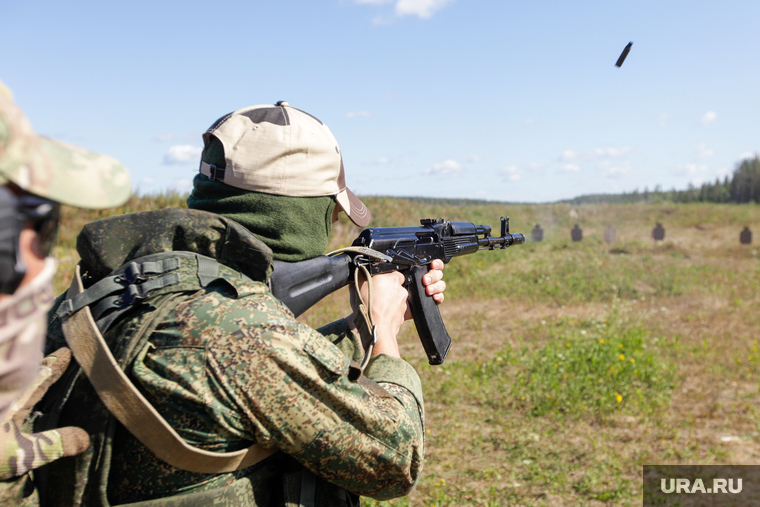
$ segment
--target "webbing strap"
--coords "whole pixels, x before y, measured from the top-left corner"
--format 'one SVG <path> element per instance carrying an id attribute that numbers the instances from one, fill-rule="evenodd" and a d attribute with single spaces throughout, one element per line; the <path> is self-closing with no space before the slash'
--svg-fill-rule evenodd
<path id="1" fill-rule="evenodd" d="M 199 172 L 204 175 L 208 177 L 212 181 L 218 180 L 220 181 L 224 181 L 225 175 L 225 168 L 220 168 L 213 164 L 209 164 L 203 161 L 201 161 Z"/>
<path id="2" fill-rule="evenodd" d="M 219 266 L 216 260 L 203 256 L 197 255 L 196 256 L 198 264 L 197 273 L 201 286 L 205 287 L 215 280 L 219 278 Z"/>
<path id="3" fill-rule="evenodd" d="M 258 445 L 230 453 L 216 453 L 198 449 L 187 444 L 144 397 L 117 364 L 95 323 L 89 308 L 85 306 L 71 315 L 63 318 L 62 325 L 65 338 L 74 356 L 106 407 L 136 438 L 153 452 L 158 458 L 174 467 L 196 473 L 210 474 L 225 473 L 249 467 L 275 453 L 278 449 L 266 449 Z M 72 283 L 67 293 L 67 299 L 71 300 L 84 291 L 78 265 Z"/>
<path id="4" fill-rule="evenodd" d="M 126 264 L 123 277 L 130 283 L 133 283 L 137 280 L 141 280 L 145 279 L 145 275 L 164 273 L 179 268 L 180 264 L 179 258 L 174 257 L 163 260 L 143 262 L 139 263 L 132 261 Z"/>
<path id="5" fill-rule="evenodd" d="M 324 254 L 329 257 L 330 257 L 342 254 L 359 255 L 367 257 L 378 261 L 389 262 L 393 261 L 393 257 L 387 255 L 379 251 L 365 247 L 357 247 L 349 246 L 351 247 L 346 247 Z"/>
<path id="6" fill-rule="evenodd" d="M 125 285 L 118 280 L 118 277 L 108 277 L 101 280 L 92 286 L 86 291 L 74 297 L 64 300 L 57 311 L 57 315 L 62 318 L 69 315 L 94 302 L 102 299 L 116 292 L 124 290 Z"/>
<path id="7" fill-rule="evenodd" d="M 133 261 L 125 265 L 122 274 L 106 277 L 96 283 L 88 289 L 75 297 L 63 301 L 56 314 L 62 318 L 96 302 L 96 319 L 108 308 L 101 302 L 108 300 L 112 308 L 120 303 L 130 304 L 136 299 L 144 299 L 150 291 L 179 283 L 180 277 L 176 274 L 165 275 L 139 284 L 134 282 L 142 282 L 147 279 L 146 275 L 164 273 L 178 269 L 180 265 L 180 258 L 170 258 L 165 260 L 139 263 Z M 108 297 L 122 290 L 125 294 L 115 297 Z"/>
<path id="8" fill-rule="evenodd" d="M 371 314 L 373 294 L 373 286 L 371 274 L 365 265 L 356 263 L 356 257 L 363 256 L 377 261 L 390 262 L 393 258 L 379 251 L 365 247 L 354 247 L 352 246 L 339 249 L 326 254 L 329 257 L 344 254 L 355 255 L 352 258 L 355 264 L 354 277 L 354 285 L 359 302 L 358 312 L 360 317 L 357 323 L 355 320 L 355 326 L 362 337 L 362 341 L 368 343 L 364 358 L 361 367 L 362 371 L 366 368 L 372 355 L 372 352 L 377 340 L 377 327 L 374 323 Z M 360 274 L 363 275 L 368 284 L 368 301 L 365 302 L 359 289 L 360 283 Z"/>

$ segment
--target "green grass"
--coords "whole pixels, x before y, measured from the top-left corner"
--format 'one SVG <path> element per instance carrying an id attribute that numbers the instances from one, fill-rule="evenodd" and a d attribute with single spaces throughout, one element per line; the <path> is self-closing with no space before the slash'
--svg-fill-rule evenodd
<path id="1" fill-rule="evenodd" d="M 507 347 L 494 354 L 492 358 L 484 362 L 455 360 L 438 367 L 422 367 L 426 387 L 441 397 L 444 405 L 457 405 L 464 401 L 480 403 L 493 410 L 514 410 L 533 416 L 555 415 L 572 417 L 601 416 L 614 412 L 651 414 L 668 402 L 673 383 L 674 366 L 662 354 L 661 347 L 674 345 L 649 333 L 640 326 L 622 327 L 606 318 L 598 321 L 575 322 L 565 319 L 549 325 L 548 341 L 538 347 L 522 344 L 516 348 Z"/>
<path id="2" fill-rule="evenodd" d="M 606 322 L 596 322 L 577 333 L 567 333 L 537 350 L 522 348 L 518 354 L 497 355 L 485 371 L 500 369 L 497 363 L 510 360 L 521 367 L 513 375 L 510 389 L 512 398 L 521 400 L 516 404 L 536 416 L 552 413 L 568 414 L 572 417 L 580 417 L 588 413 L 603 415 L 615 411 L 651 414 L 670 400 L 670 391 L 673 385 L 673 366 L 661 358 L 659 338 L 651 338 L 645 330 L 639 327 L 624 329 L 608 326 Z"/>

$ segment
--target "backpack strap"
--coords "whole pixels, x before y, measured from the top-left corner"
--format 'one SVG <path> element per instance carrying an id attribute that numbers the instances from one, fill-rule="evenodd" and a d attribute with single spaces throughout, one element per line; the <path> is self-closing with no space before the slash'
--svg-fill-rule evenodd
<path id="1" fill-rule="evenodd" d="M 226 473 L 249 467 L 275 453 L 277 449 L 266 449 L 257 444 L 245 449 L 230 453 L 215 453 L 192 447 L 184 441 L 138 390 L 118 365 L 95 322 L 88 304 L 80 305 L 84 299 L 75 299 L 86 293 L 81 282 L 80 268 L 78 265 L 71 286 L 67 293 L 67 301 L 72 301 L 68 308 L 81 307 L 73 312 L 61 314 L 64 336 L 75 358 L 93 386 L 104 405 L 128 430 L 160 459 L 173 467 L 196 473 L 211 474 Z M 204 278 L 212 275 L 204 268 Z M 123 284 L 119 289 L 124 290 Z"/>

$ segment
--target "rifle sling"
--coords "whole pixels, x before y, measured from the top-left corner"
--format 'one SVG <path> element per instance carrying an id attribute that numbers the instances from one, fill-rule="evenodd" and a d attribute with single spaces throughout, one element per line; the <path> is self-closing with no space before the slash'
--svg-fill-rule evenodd
<path id="1" fill-rule="evenodd" d="M 277 449 L 266 449 L 257 444 L 245 449 L 229 453 L 215 453 L 192 447 L 184 441 L 138 390 L 118 365 L 96 325 L 88 305 L 62 320 L 62 326 L 66 340 L 75 358 L 106 407 L 141 443 L 147 447 L 160 459 L 173 467 L 196 473 L 214 474 L 231 472 L 249 467 L 275 453 Z M 84 291 L 78 265 L 66 297 L 70 299 Z"/>

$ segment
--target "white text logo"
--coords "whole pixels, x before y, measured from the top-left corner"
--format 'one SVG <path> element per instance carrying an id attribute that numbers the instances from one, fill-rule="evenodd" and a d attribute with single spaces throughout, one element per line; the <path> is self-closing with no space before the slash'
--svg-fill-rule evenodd
<path id="1" fill-rule="evenodd" d="M 681 493 L 740 493 L 742 490 L 742 479 L 736 479 L 736 488 L 734 485 L 734 479 L 723 479 L 713 478 L 712 487 L 705 488 L 702 479 L 696 479 L 692 485 L 689 479 L 675 479 L 671 478 L 668 485 L 668 479 L 661 479 L 661 491 L 667 494 L 674 493 L 680 494 Z"/>

